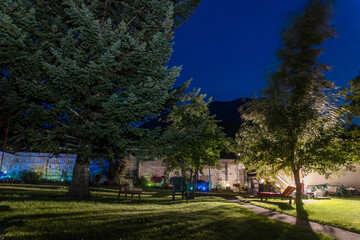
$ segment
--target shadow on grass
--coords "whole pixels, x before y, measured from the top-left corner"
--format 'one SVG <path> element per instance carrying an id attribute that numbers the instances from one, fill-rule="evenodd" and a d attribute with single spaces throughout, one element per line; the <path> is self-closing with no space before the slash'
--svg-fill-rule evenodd
<path id="1" fill-rule="evenodd" d="M 12 211 L 11 207 L 7 205 L 1 205 L 0 208 L 0 212 L 3 212 Z"/>
<path id="2" fill-rule="evenodd" d="M 300 206 L 296 206 L 297 213 L 296 220 L 296 226 L 297 226 L 308 229 L 312 230 L 312 228 L 310 224 L 309 217 L 308 213 L 307 212 L 304 208 L 303 204 Z"/>
<path id="3" fill-rule="evenodd" d="M 4 234 L 5 232 L 6 227 L 4 223 L 3 222 L 2 216 L 4 215 L 4 212 L 8 212 L 12 211 L 11 207 L 7 205 L 1 205 L 0 208 L 0 224 L 1 222 L 0 227 L 0 236 Z"/>
<path id="4" fill-rule="evenodd" d="M 297 214 L 297 216 L 293 216 L 296 218 L 295 223 L 296 226 L 307 229 L 312 230 L 312 228 L 309 220 L 309 216 L 308 212 L 304 209 L 304 205 L 298 206 L 295 203 L 290 205 L 288 202 L 274 202 L 266 201 L 267 204 L 270 205 L 276 206 L 282 210 L 293 210 L 295 209 L 294 206 L 295 204 Z M 252 200 L 252 202 L 256 202 L 261 203 L 261 200 Z"/>
<path id="5" fill-rule="evenodd" d="M 117 188 L 112 187 L 110 188 L 91 188 L 92 197 L 79 199 L 66 196 L 66 190 L 62 189 L 64 191 L 58 191 L 52 185 L 49 189 L 43 186 L 39 188 L 33 185 L 31 187 L 23 187 L 23 185 L 14 185 L 12 189 L 8 188 L 1 189 L 0 197 L 4 198 L 5 201 L 15 202 L 38 201 L 70 202 L 84 202 L 95 203 L 93 202 L 108 204 L 136 204 L 134 205 L 143 204 L 166 205 L 174 205 L 183 203 L 188 201 L 177 198 L 175 202 L 171 200 L 171 190 L 154 190 L 148 189 L 143 193 L 140 201 L 136 195 L 131 199 L 129 194 L 127 200 L 122 193 L 121 198 L 117 199 L 118 192 Z M 219 199 L 209 198 L 205 200 L 203 198 L 202 201 L 209 202 L 215 202 Z"/>
<path id="6" fill-rule="evenodd" d="M 276 202 L 266 201 L 266 204 L 276 206 L 280 208 L 282 210 L 292 210 L 296 209 L 294 207 L 295 204 L 291 204 L 291 205 L 287 202 Z M 251 202 L 264 203 L 260 200 L 259 200 L 251 199 Z"/>
<path id="7" fill-rule="evenodd" d="M 95 209 L 62 213 L 24 214 L 13 215 L 3 219 L 4 226 L 8 227 L 12 227 L 13 234 L 5 238 L 14 240 L 29 239 L 117 239 L 230 239 L 316 239 L 320 239 L 318 235 L 312 232 L 301 229 L 261 216 L 254 214 L 248 210 L 237 205 L 227 204 L 222 207 L 216 206 L 202 206 L 201 210 L 193 207 L 178 209 L 159 209 L 156 211 L 146 208 L 143 212 L 133 211 L 130 209 L 125 212 L 117 212 L 112 209 Z"/>

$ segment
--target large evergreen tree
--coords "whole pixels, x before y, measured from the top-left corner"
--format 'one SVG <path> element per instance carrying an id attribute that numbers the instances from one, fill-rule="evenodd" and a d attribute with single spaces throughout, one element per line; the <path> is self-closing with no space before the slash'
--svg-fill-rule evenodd
<path id="1" fill-rule="evenodd" d="M 175 89 L 173 85 L 180 71 L 178 67 L 169 68 L 165 66 L 171 55 L 174 29 L 188 19 L 198 5 L 200 0 L 127 0 L 123 1 L 109 0 L 76 0 L 54 1 L 40 0 L 24 1 L 2 0 L 0 4 L 0 59 L 1 113 L 12 112 L 11 128 L 9 143 L 14 150 L 26 149 L 57 154 L 61 152 L 77 154 L 69 195 L 82 197 L 90 195 L 88 186 L 90 160 L 96 157 L 104 157 L 108 158 L 123 157 L 127 149 L 147 145 L 153 137 L 149 130 L 137 127 L 143 122 L 156 116 L 175 102 L 183 88 Z"/>
<path id="2" fill-rule="evenodd" d="M 247 127 L 240 131 L 237 139 L 240 156 L 245 162 L 274 171 L 285 169 L 292 171 L 296 185 L 296 206 L 298 213 L 303 209 L 300 176 L 300 170 L 324 172 L 331 167 L 339 166 L 342 162 L 334 151 L 340 144 L 339 138 L 341 127 L 340 120 L 343 113 L 336 107 L 336 97 L 333 93 L 335 88 L 332 82 L 324 78 L 324 71 L 329 70 L 328 66 L 318 61 L 318 57 L 323 51 L 316 47 L 321 44 L 328 38 L 334 36 L 334 31 L 329 25 L 331 13 L 331 2 L 317 0 L 309 2 L 303 14 L 294 17 L 291 24 L 282 34 L 283 46 L 278 52 L 278 57 L 281 61 L 277 70 L 269 76 L 269 85 L 263 92 L 262 98 L 249 104 L 248 113 L 243 115 L 248 122 Z"/>

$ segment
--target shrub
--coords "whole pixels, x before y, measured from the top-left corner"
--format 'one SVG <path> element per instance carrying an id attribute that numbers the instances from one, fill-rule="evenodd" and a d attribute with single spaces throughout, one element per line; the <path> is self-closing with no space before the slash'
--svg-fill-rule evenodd
<path id="1" fill-rule="evenodd" d="M 148 179 L 144 176 L 142 176 L 138 178 L 136 184 L 136 185 L 147 186 L 148 184 Z"/>
<path id="2" fill-rule="evenodd" d="M 70 175 L 67 171 L 63 170 L 62 169 L 61 178 L 65 179 L 66 177 L 66 179 L 70 177 Z"/>
<path id="3" fill-rule="evenodd" d="M 19 172 L 19 176 L 22 181 L 23 182 L 29 184 L 35 184 L 39 183 L 40 177 L 41 179 L 42 174 L 32 171 L 24 170 Z"/>
<path id="4" fill-rule="evenodd" d="M 106 180 L 108 181 L 105 181 L 103 185 L 107 185 L 114 186 L 114 181 L 110 180 Z"/>
<path id="5" fill-rule="evenodd" d="M 154 183 L 160 183 L 162 181 L 162 177 L 156 176 L 152 176 L 150 179 L 151 182 Z"/>

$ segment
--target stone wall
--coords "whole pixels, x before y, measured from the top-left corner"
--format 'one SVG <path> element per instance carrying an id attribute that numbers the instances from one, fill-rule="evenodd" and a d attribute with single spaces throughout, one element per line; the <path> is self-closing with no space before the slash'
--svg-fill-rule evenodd
<path id="1" fill-rule="evenodd" d="M 212 189 L 223 189 L 230 186 L 230 189 L 234 189 L 233 184 L 239 184 L 243 187 L 246 183 L 246 177 L 245 168 L 243 164 L 235 163 L 234 159 L 221 159 L 219 163 L 220 167 L 213 167 L 205 166 L 202 172 L 199 177 L 199 179 L 207 182 L 210 180 L 211 184 L 210 185 Z M 139 163 L 139 176 L 147 176 L 145 177 L 159 176 L 159 177 L 163 176 L 166 170 L 166 166 L 162 162 L 161 160 L 155 160 L 153 161 L 148 161 Z M 126 170 L 128 171 L 136 169 L 136 157 L 131 157 L 126 159 Z M 169 173 L 169 177 L 181 175 L 177 169 Z M 210 170 L 210 176 L 209 173 L 209 168 Z"/>
<path id="2" fill-rule="evenodd" d="M 66 154 L 60 154 L 58 157 L 48 153 L 21 152 L 14 153 L 16 154 L 5 153 L 4 156 L 2 171 L 10 173 L 12 172 L 15 173 L 24 170 L 35 171 L 43 174 L 47 178 L 60 178 L 63 172 L 65 172 L 71 176 L 76 159 L 76 155 Z"/>

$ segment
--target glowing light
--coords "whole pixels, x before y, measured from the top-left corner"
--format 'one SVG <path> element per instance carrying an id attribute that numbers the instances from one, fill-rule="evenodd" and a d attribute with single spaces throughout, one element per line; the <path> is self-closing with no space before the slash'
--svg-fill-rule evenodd
<path id="1" fill-rule="evenodd" d="M 7 171 L 4 171 L 4 174 L 7 174 Z"/>
<path id="2" fill-rule="evenodd" d="M 230 184 L 228 183 L 227 182 L 226 187 L 230 187 Z"/>

